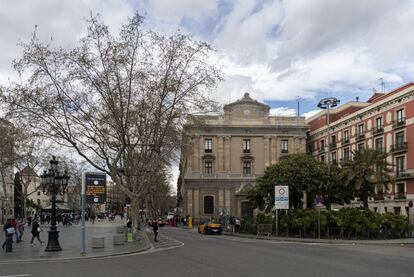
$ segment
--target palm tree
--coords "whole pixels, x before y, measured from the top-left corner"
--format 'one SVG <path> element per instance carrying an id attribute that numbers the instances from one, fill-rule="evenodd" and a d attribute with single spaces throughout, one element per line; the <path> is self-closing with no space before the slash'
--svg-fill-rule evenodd
<path id="1" fill-rule="evenodd" d="M 364 208 L 368 210 L 368 196 L 373 191 L 375 186 L 377 186 L 378 191 L 382 191 L 383 187 L 388 183 L 394 183 L 394 178 L 392 175 L 392 165 L 386 161 L 388 154 L 384 152 L 372 149 L 362 149 L 358 151 L 353 151 L 354 158 L 351 161 L 344 163 L 341 175 L 348 186 L 353 186 L 356 190 L 360 192 L 360 196 L 363 203 Z"/>

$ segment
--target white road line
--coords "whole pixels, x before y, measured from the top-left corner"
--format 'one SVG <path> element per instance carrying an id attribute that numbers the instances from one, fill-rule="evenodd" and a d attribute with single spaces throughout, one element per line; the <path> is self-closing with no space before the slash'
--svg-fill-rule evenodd
<path id="1" fill-rule="evenodd" d="M 1 277 L 20 277 L 31 276 L 28 274 L 20 274 L 18 275 L 4 275 L 0 276 Z"/>

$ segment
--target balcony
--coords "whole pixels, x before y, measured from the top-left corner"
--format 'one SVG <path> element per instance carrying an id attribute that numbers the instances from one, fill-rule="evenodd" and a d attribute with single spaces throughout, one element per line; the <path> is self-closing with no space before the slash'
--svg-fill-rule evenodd
<path id="1" fill-rule="evenodd" d="M 406 199 L 406 193 L 404 192 L 396 192 L 394 196 L 394 199 Z"/>
<path id="2" fill-rule="evenodd" d="M 375 137 L 376 134 L 377 135 L 383 134 L 384 130 L 383 126 L 378 126 L 374 128 L 373 127 L 372 131 Z"/>
<path id="3" fill-rule="evenodd" d="M 318 148 L 318 153 L 320 154 L 325 152 L 325 147 L 322 147 Z"/>
<path id="4" fill-rule="evenodd" d="M 365 139 L 365 133 L 360 133 L 356 135 L 356 141 L 360 141 Z"/>
<path id="5" fill-rule="evenodd" d="M 330 150 L 336 149 L 337 147 L 336 142 L 332 142 L 334 143 L 330 143 Z"/>
<path id="6" fill-rule="evenodd" d="M 205 153 L 212 153 L 212 149 L 205 149 Z"/>
<path id="7" fill-rule="evenodd" d="M 251 153 L 250 149 L 243 149 L 243 153 L 247 154 Z"/>
<path id="8" fill-rule="evenodd" d="M 403 152 L 407 151 L 408 147 L 408 143 L 406 142 L 401 142 L 397 143 L 393 145 L 391 145 L 391 149 L 390 150 L 392 153 Z"/>
<path id="9" fill-rule="evenodd" d="M 342 145 L 346 145 L 350 143 L 350 141 L 349 137 L 345 137 L 347 138 L 343 138 L 342 143 Z"/>
<path id="10" fill-rule="evenodd" d="M 403 118 L 397 119 L 397 120 L 393 122 L 393 129 L 398 129 L 404 127 L 405 127 L 406 123 L 406 119 L 404 116 Z"/>
<path id="11" fill-rule="evenodd" d="M 400 180 L 403 179 L 407 179 L 414 178 L 414 169 L 410 169 L 404 170 L 404 169 L 402 170 L 397 170 L 396 175 L 396 179 Z"/>
<path id="12" fill-rule="evenodd" d="M 288 154 L 288 149 L 281 149 L 281 153 L 284 154 Z"/>

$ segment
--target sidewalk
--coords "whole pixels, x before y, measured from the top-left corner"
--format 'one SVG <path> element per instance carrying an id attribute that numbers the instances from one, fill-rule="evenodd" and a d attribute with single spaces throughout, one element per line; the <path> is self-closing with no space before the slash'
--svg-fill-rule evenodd
<path id="1" fill-rule="evenodd" d="M 320 243 L 333 244 L 366 245 L 392 245 L 396 246 L 407 245 L 414 246 L 414 238 L 397 239 L 381 240 L 352 240 L 330 239 L 317 239 L 307 238 L 285 237 L 281 237 L 269 236 L 271 237 L 263 236 L 258 236 L 250 234 L 239 233 L 223 232 L 224 235 L 242 237 L 252 239 L 270 240 L 283 241 L 295 242 L 308 243 Z"/>
<path id="2" fill-rule="evenodd" d="M 49 226 L 42 226 L 43 230 L 40 235 L 43 245 L 42 245 L 35 239 L 35 245 L 31 247 L 30 242 L 32 236 L 28 226 L 25 227 L 22 243 L 13 243 L 13 252 L 10 253 L 0 250 L 0 264 L 4 263 L 19 262 L 57 260 L 63 260 L 91 258 L 120 255 L 145 251 L 151 247 L 146 237 L 142 232 L 138 234 L 137 240 L 133 242 L 127 242 L 123 245 L 113 245 L 113 235 L 116 235 L 116 228 L 124 225 L 122 221 L 118 220 L 114 222 L 103 221 L 94 223 L 86 222 L 86 254 L 81 254 L 81 225 L 64 226 L 58 225 L 59 236 L 59 240 L 62 251 L 54 252 L 45 252 L 44 250 L 47 244 L 48 232 Z M 105 237 L 105 248 L 92 248 L 92 237 Z M 2 244 L 5 240 L 5 236 L 3 230 L 1 230 L 0 239 Z"/>

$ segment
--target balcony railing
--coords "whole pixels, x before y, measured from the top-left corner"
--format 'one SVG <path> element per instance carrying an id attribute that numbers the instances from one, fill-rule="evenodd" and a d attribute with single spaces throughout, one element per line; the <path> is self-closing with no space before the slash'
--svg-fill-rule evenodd
<path id="1" fill-rule="evenodd" d="M 205 153 L 212 153 L 212 149 L 205 149 Z"/>
<path id="2" fill-rule="evenodd" d="M 409 169 L 405 170 L 397 170 L 396 173 L 396 177 L 397 179 L 401 179 L 414 178 L 414 169 Z"/>
<path id="3" fill-rule="evenodd" d="M 379 194 L 374 195 L 374 200 L 384 200 L 384 194 L 381 193 Z"/>
<path id="4" fill-rule="evenodd" d="M 404 192 L 396 192 L 394 196 L 394 199 L 406 199 L 406 193 Z"/>
<path id="5" fill-rule="evenodd" d="M 396 129 L 403 127 L 406 125 L 406 119 L 404 116 L 403 118 L 397 119 L 397 120 L 393 122 L 393 128 Z"/>
<path id="6" fill-rule="evenodd" d="M 243 153 L 250 153 L 250 149 L 243 149 Z"/>
<path id="7" fill-rule="evenodd" d="M 365 138 L 365 133 L 358 133 L 356 136 L 356 140 L 358 141 L 366 139 Z"/>
<path id="8" fill-rule="evenodd" d="M 283 154 L 287 154 L 288 153 L 288 149 L 281 149 L 281 153 Z"/>
<path id="9" fill-rule="evenodd" d="M 383 126 L 378 126 L 374 128 L 373 127 L 373 131 L 372 129 L 374 135 L 379 135 L 383 133 L 384 131 L 384 130 Z"/>
<path id="10" fill-rule="evenodd" d="M 393 145 L 391 145 L 391 152 L 395 153 L 396 152 L 402 152 L 407 150 L 408 148 L 408 143 L 406 142 L 401 142 L 397 143 Z"/>
<path id="11" fill-rule="evenodd" d="M 203 179 L 201 178 L 209 179 L 255 179 L 264 175 L 263 173 L 261 174 L 251 174 L 248 176 L 244 175 L 240 173 L 220 172 L 214 172 L 211 174 L 201 173 L 197 171 L 193 171 L 195 172 L 188 172 L 185 177 L 187 179 Z"/>
<path id="12" fill-rule="evenodd" d="M 345 137 L 347 138 L 343 138 L 342 143 L 343 145 L 351 143 L 350 142 L 350 141 L 349 137 Z"/>
<path id="13" fill-rule="evenodd" d="M 337 146 L 336 142 L 332 142 L 334 143 L 330 143 L 330 150 L 336 149 L 337 147 Z"/>
<path id="14" fill-rule="evenodd" d="M 318 153 L 324 153 L 325 151 L 325 147 L 322 147 L 318 148 Z"/>

